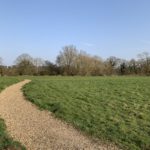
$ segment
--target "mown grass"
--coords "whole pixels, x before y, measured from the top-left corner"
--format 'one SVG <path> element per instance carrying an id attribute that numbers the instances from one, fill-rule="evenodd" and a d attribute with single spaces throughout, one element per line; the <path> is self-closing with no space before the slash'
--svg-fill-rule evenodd
<path id="1" fill-rule="evenodd" d="M 19 142 L 15 141 L 10 137 L 6 131 L 6 127 L 3 119 L 0 118 L 0 150 L 8 150 L 6 149 L 13 150 L 25 150 L 25 147 L 20 144 Z M 0 77 L 0 92 L 5 88 L 10 85 L 18 82 L 22 80 L 21 78 L 13 77 Z"/>
<path id="2" fill-rule="evenodd" d="M 120 147 L 124 149 L 137 150 L 150 150 L 150 78 L 146 77 L 81 77 L 40 77 L 36 78 L 32 78 L 33 81 L 25 86 L 23 89 L 25 96 L 32 102 L 36 104 L 41 108 L 46 109 L 54 113 L 58 117 L 63 119 L 68 122 L 72 124 L 79 129 L 87 133 L 104 141 L 108 141 L 112 142 L 116 144 Z"/>

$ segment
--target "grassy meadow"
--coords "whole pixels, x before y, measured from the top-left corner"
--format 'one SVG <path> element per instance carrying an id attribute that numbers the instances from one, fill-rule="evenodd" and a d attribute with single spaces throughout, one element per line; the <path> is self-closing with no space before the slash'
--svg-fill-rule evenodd
<path id="1" fill-rule="evenodd" d="M 58 117 L 73 125 L 80 130 L 89 135 L 98 138 L 103 141 L 109 141 L 114 143 L 118 145 L 121 149 L 138 150 L 150 150 L 150 77 L 33 77 L 32 82 L 26 85 L 23 89 L 25 95 L 29 100 L 37 105 L 42 109 L 46 109 L 54 113 L 56 117 Z"/>
<path id="2" fill-rule="evenodd" d="M 10 150 L 25 150 L 25 148 L 19 143 L 15 141 L 13 141 L 13 140 L 8 134 L 6 131 L 6 127 L 3 119 L 0 118 L 0 150 L 6 149 L 7 150 L 7 149 Z M 0 92 L 5 88 L 10 85 L 18 82 L 21 81 L 21 78 L 13 77 L 0 77 Z"/>

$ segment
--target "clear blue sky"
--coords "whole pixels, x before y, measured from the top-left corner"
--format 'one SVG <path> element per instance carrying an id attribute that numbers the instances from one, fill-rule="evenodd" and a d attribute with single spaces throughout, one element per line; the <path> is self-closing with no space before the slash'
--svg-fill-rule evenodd
<path id="1" fill-rule="evenodd" d="M 49 60 L 54 61 L 57 55 L 63 46 L 70 44 L 74 44 L 79 49 L 83 49 L 88 53 L 94 55 L 98 55 L 104 58 L 111 56 L 115 56 L 123 58 L 129 59 L 144 51 L 150 52 L 150 0 L 0 0 L 0 56 L 5 60 L 4 64 L 12 64 L 17 56 L 23 53 L 27 53 L 34 57 L 41 57 Z"/>

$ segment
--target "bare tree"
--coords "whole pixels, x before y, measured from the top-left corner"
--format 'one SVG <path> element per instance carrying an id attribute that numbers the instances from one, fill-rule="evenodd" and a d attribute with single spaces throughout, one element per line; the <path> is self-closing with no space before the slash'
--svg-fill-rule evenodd
<path id="1" fill-rule="evenodd" d="M 103 73 L 104 66 L 101 58 L 96 56 L 93 56 L 95 57 L 89 55 L 85 52 L 84 51 L 80 51 L 76 60 L 76 70 L 78 71 L 78 75 L 102 75 Z"/>
<path id="2" fill-rule="evenodd" d="M 45 64 L 45 61 L 43 59 L 39 58 L 35 58 L 34 60 L 33 58 L 33 63 L 35 67 L 36 71 L 36 75 L 40 75 L 39 74 L 41 71 L 42 70 L 42 66 L 46 65 Z"/>
<path id="3" fill-rule="evenodd" d="M 141 66 L 142 73 L 146 75 L 150 75 L 150 56 L 148 52 L 144 52 L 138 55 L 139 61 L 139 62 Z"/>
<path id="4" fill-rule="evenodd" d="M 60 51 L 60 54 L 57 56 L 56 63 L 63 68 L 64 68 L 65 73 L 68 75 L 72 75 L 74 74 L 75 64 L 78 52 L 75 46 L 71 45 L 63 47 L 63 51 Z"/>
<path id="5" fill-rule="evenodd" d="M 129 74 L 137 74 L 139 69 L 139 67 L 138 63 L 135 59 L 131 59 L 128 63 L 128 70 Z"/>
<path id="6" fill-rule="evenodd" d="M 29 55 L 27 54 L 23 54 L 19 56 L 18 56 L 15 62 L 17 67 L 17 71 L 19 75 L 33 75 L 34 73 L 35 68 L 34 70 L 33 58 Z"/>
<path id="7" fill-rule="evenodd" d="M 116 70 L 118 66 L 119 68 L 120 63 L 119 65 L 120 62 L 120 59 L 114 56 L 112 56 L 108 58 L 107 59 L 105 63 L 106 68 L 105 69 L 106 74 L 109 75 L 116 74 Z"/>
<path id="8" fill-rule="evenodd" d="M 15 63 L 15 64 L 19 64 L 21 62 L 25 60 L 27 60 L 33 63 L 33 58 L 28 54 L 25 53 L 20 55 L 16 58 Z"/>

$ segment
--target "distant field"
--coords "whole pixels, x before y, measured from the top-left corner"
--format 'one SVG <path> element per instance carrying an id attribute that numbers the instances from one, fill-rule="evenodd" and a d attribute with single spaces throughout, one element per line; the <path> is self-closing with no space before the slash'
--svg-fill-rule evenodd
<path id="1" fill-rule="evenodd" d="M 110 141 L 117 144 L 123 149 L 138 150 L 150 150 L 150 78 L 146 77 L 46 77 L 44 78 L 40 77 L 32 78 L 33 81 L 25 86 L 23 90 L 27 98 L 32 102 L 36 104 L 41 108 L 49 110 L 54 113 L 57 117 L 61 118 L 68 122 L 72 124 L 79 129 L 92 136 L 97 137 L 104 141 Z"/>
<path id="2" fill-rule="evenodd" d="M 15 141 L 14 142 L 12 138 L 10 138 L 10 137 L 6 131 L 6 127 L 4 122 L 3 119 L 0 118 L 0 150 L 6 149 L 13 150 L 24 150 L 26 149 L 22 146 L 21 145 L 21 144 Z M 18 82 L 21 81 L 21 78 L 13 77 L 0 77 L 0 92 L 5 88 L 10 85 Z"/>

